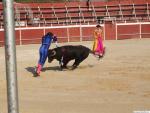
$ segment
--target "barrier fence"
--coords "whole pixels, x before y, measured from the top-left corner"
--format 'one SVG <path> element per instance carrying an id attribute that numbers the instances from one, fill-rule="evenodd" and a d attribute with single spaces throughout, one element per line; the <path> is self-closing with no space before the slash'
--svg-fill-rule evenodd
<path id="1" fill-rule="evenodd" d="M 125 39 L 140 38 L 150 38 L 150 22 L 145 22 L 129 23 L 115 23 L 108 21 L 109 22 L 105 22 L 104 27 L 105 40 L 118 40 Z"/>
<path id="2" fill-rule="evenodd" d="M 57 26 L 53 27 L 55 26 L 49 27 L 33 27 L 17 28 L 15 29 L 16 37 L 16 44 L 20 45 L 25 44 L 33 44 L 40 43 L 41 41 L 42 36 L 48 32 L 51 32 L 57 35 L 58 39 L 58 42 L 66 42 L 83 41 L 92 40 L 92 33 L 95 27 L 95 25 L 74 25 L 72 26 Z M 3 36 L 4 32 L 2 28 L 0 31 L 0 45 L 2 46 L 4 43 L 4 38 Z"/>
<path id="3" fill-rule="evenodd" d="M 95 28 L 96 25 L 71 25 L 69 26 L 58 26 L 40 27 L 31 27 L 17 28 L 15 29 L 16 39 L 16 43 L 17 45 L 28 44 L 36 44 L 41 42 L 41 40 L 42 36 L 48 32 L 51 32 L 57 35 L 58 39 L 58 42 L 66 42 L 89 41 L 93 40 L 93 32 Z M 111 21 L 106 21 L 102 26 L 104 30 L 104 40 L 118 40 L 123 39 L 140 38 L 150 38 L 150 22 L 146 22 L 130 23 L 114 23 Z M 4 44 L 4 33 L 3 29 L 0 29 L 0 46 L 3 46 Z"/>
<path id="4" fill-rule="evenodd" d="M 138 23 L 122 23 L 116 24 L 116 32 L 117 30 L 116 36 L 117 34 L 116 39 L 121 39 L 136 38 L 150 38 L 150 22 L 140 22 Z"/>

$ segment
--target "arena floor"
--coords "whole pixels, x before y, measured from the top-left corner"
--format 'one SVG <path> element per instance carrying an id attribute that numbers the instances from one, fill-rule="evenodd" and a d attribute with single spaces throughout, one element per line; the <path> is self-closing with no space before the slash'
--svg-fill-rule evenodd
<path id="1" fill-rule="evenodd" d="M 98 61 L 94 56 L 90 55 L 78 68 L 74 70 L 70 70 L 60 71 L 58 61 L 53 61 L 50 65 L 47 61 L 40 77 L 33 77 L 33 72 L 39 58 L 38 51 L 40 44 L 31 45 L 27 45 L 17 46 L 17 64 L 19 95 L 19 109 L 20 113 L 134 113 L 134 111 L 145 111 L 150 110 L 150 39 L 127 39 L 129 40 L 108 41 L 104 41 L 106 48 L 106 54 L 104 58 Z M 6 77 L 5 72 L 4 48 L 2 46 L 0 49 L 0 60 L 1 64 L 0 71 L 0 113 L 7 113 Z M 93 43 L 89 41 L 90 42 L 62 43 L 60 45 L 74 44 L 75 45 L 81 44 L 91 48 Z M 53 48 L 54 44 L 50 47 Z M 72 62 L 68 65 L 71 66 Z"/>

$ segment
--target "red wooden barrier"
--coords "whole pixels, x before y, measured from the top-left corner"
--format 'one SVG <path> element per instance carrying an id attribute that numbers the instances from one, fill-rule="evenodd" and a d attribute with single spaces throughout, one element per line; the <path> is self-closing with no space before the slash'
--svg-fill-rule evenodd
<path id="1" fill-rule="evenodd" d="M 117 36 L 118 36 L 117 39 L 123 39 L 136 38 L 140 38 L 140 30 L 139 25 L 120 25 L 122 26 L 118 26 L 117 29 L 118 29 L 117 32 L 118 33 Z"/>
<path id="2" fill-rule="evenodd" d="M 41 39 L 44 34 L 48 32 L 51 32 L 57 35 L 58 37 L 58 42 L 65 42 L 84 41 L 92 41 L 93 39 L 93 32 L 95 28 L 96 25 L 78 25 L 80 26 L 73 25 L 75 26 L 70 26 L 44 27 L 23 28 L 17 28 L 15 32 L 16 38 L 16 43 L 17 45 L 22 44 L 36 44 L 41 42 Z M 150 22 L 144 23 L 139 23 L 121 24 L 114 23 L 116 24 L 114 24 L 110 22 L 106 22 L 104 26 L 103 24 L 104 34 L 104 39 L 107 40 L 123 39 L 140 38 L 150 38 Z M 0 46 L 3 46 L 4 44 L 4 33 L 2 29 L 0 32 Z"/>
<path id="3" fill-rule="evenodd" d="M 150 24 L 144 24 L 141 26 L 141 30 L 142 34 L 141 38 L 150 38 Z"/>
<path id="4" fill-rule="evenodd" d="M 116 38 L 116 23 L 112 23 L 111 21 L 106 21 L 105 24 L 104 28 L 105 32 L 104 30 L 105 37 L 104 35 L 105 39 L 106 40 L 115 40 Z"/>

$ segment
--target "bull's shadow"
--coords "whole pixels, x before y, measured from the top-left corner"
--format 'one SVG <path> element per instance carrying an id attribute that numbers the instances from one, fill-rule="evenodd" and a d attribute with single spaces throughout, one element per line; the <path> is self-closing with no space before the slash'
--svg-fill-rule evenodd
<path id="1" fill-rule="evenodd" d="M 60 66 L 56 66 L 52 67 L 43 67 L 41 71 L 43 72 L 49 70 L 57 71 L 61 71 Z"/>
<path id="2" fill-rule="evenodd" d="M 44 72 L 48 70 L 57 71 L 64 71 L 69 70 L 67 71 L 71 70 L 75 70 L 71 68 L 73 67 L 71 66 L 67 66 L 67 68 L 62 70 L 61 70 L 60 66 L 54 66 L 52 67 L 43 67 L 41 71 Z M 29 67 L 25 68 L 27 71 L 33 74 L 33 76 L 36 76 L 36 67 L 35 66 L 33 67 Z M 92 68 L 90 67 L 94 67 L 94 65 L 89 65 L 85 66 L 80 66 L 76 68 L 81 69 L 83 69 L 88 67 Z"/>
<path id="3" fill-rule="evenodd" d="M 61 69 L 60 66 L 49 67 L 45 67 L 42 69 L 42 73 L 43 72 L 47 70 L 60 71 L 72 71 L 78 69 L 82 69 L 91 68 L 95 66 L 93 65 L 88 64 L 88 65 L 83 66 L 79 66 L 75 68 L 73 68 L 73 66 L 68 65 L 67 68 Z"/>

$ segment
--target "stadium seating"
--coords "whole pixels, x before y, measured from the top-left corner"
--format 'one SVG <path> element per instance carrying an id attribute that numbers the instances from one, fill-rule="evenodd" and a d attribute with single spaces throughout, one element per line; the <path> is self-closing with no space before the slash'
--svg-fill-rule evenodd
<path id="1" fill-rule="evenodd" d="M 27 5 L 29 4 L 23 5 L 15 5 L 15 16 L 16 26 L 44 26 L 63 25 L 83 24 L 93 24 L 98 23 L 102 20 L 114 21 L 119 22 L 135 22 L 150 21 L 150 6 L 149 2 L 140 2 L 136 3 L 132 2 L 120 2 L 114 1 L 116 2 L 106 3 L 94 2 L 89 5 L 89 6 L 84 2 L 80 3 L 76 2 L 72 2 L 59 4 L 55 4 L 41 5 L 31 5 L 33 4 Z M 0 9 L 0 26 L 2 29 L 3 25 L 3 11 L 1 7 Z"/>

